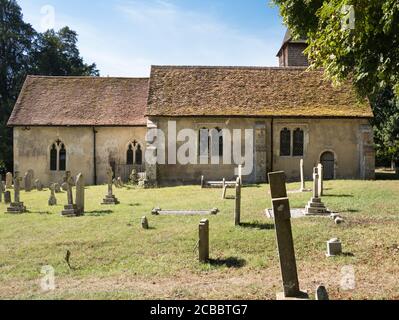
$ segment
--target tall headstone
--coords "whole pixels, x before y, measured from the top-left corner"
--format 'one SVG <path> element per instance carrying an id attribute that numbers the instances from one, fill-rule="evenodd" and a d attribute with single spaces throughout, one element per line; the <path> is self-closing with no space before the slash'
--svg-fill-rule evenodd
<path id="1" fill-rule="evenodd" d="M 199 225 L 199 260 L 201 263 L 205 263 L 209 261 L 209 220 L 205 219 L 202 219 Z"/>
<path id="2" fill-rule="evenodd" d="M 76 180 L 76 202 L 77 212 L 79 215 L 83 215 L 84 214 L 85 202 L 85 188 L 84 177 L 82 173 L 79 173 Z"/>
<path id="3" fill-rule="evenodd" d="M 106 171 L 108 188 L 108 192 L 103 201 L 102 205 L 115 205 L 120 203 L 113 193 L 113 172 L 111 167 L 109 166 Z"/>
<path id="4" fill-rule="evenodd" d="M 284 172 L 276 172 L 272 173 L 269 173 L 269 179 L 274 215 L 277 244 L 279 254 L 280 266 L 283 283 L 283 293 L 277 295 L 278 299 L 288 299 L 292 298 L 297 299 L 307 299 L 308 297 L 306 293 L 300 291 L 295 254 L 291 225 L 291 216 L 289 200 L 288 200 L 286 188 L 286 177 Z"/>
<path id="5" fill-rule="evenodd" d="M 38 179 L 36 179 L 35 182 L 35 187 L 37 191 L 41 191 L 43 190 L 43 186 L 40 180 Z"/>
<path id="6" fill-rule="evenodd" d="M 300 161 L 300 171 L 301 181 L 301 185 L 300 192 L 305 192 L 306 190 L 306 185 L 304 171 L 304 161 L 302 158 Z"/>
<path id="7" fill-rule="evenodd" d="M 28 172 L 26 172 L 24 176 L 24 188 L 26 192 L 28 192 L 32 191 L 32 185 L 31 174 Z"/>
<path id="8" fill-rule="evenodd" d="M 318 187 L 319 197 L 322 197 L 324 194 L 324 168 L 322 164 L 319 164 L 318 167 L 318 172 L 319 176 L 318 183 Z"/>
<path id="9" fill-rule="evenodd" d="M 322 201 L 319 195 L 319 177 L 318 168 L 314 168 L 313 179 L 313 196 L 305 208 L 305 214 L 308 215 L 324 215 L 329 214 L 329 212 Z"/>
<path id="10" fill-rule="evenodd" d="M 235 205 L 234 209 L 235 225 L 238 226 L 241 224 L 241 183 L 240 178 L 237 178 L 236 184 L 235 187 Z"/>
<path id="11" fill-rule="evenodd" d="M 50 197 L 48 201 L 48 205 L 50 206 L 54 206 L 57 205 L 57 200 L 55 196 L 55 184 L 51 184 L 50 187 L 50 193 L 51 191 Z"/>
<path id="12" fill-rule="evenodd" d="M 15 172 L 14 179 L 14 202 L 11 202 L 10 207 L 7 208 L 7 213 L 16 214 L 20 214 L 26 212 L 26 207 L 25 207 L 23 202 L 20 201 L 20 191 L 22 179 L 23 178 L 19 177 L 19 172 Z"/>
<path id="13" fill-rule="evenodd" d="M 13 181 L 13 177 L 12 173 L 8 172 L 6 175 L 6 189 L 11 189 L 12 187 Z"/>
<path id="14" fill-rule="evenodd" d="M 0 202 L 4 201 L 3 200 L 3 195 L 5 191 L 5 184 L 4 182 L 0 180 Z"/>
<path id="15" fill-rule="evenodd" d="M 61 213 L 61 215 L 69 217 L 75 216 L 79 215 L 77 206 L 73 203 L 73 197 L 72 188 L 75 183 L 70 171 L 67 171 L 65 176 L 64 179 L 64 184 L 66 189 L 67 195 L 67 205 L 64 206 L 64 210 Z"/>

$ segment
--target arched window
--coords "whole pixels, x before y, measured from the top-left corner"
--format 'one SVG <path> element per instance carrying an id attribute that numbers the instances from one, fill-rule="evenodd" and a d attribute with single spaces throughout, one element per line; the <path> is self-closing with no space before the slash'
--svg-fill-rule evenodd
<path id="1" fill-rule="evenodd" d="M 142 165 L 142 150 L 140 145 L 138 144 L 136 149 L 135 156 L 135 161 L 136 165 Z"/>
<path id="2" fill-rule="evenodd" d="M 291 132 L 289 129 L 285 128 L 280 132 L 280 156 L 290 156 L 291 154 Z"/>
<path id="3" fill-rule="evenodd" d="M 219 148 L 219 156 L 222 157 L 223 157 L 224 148 L 224 144 L 223 133 L 222 129 L 221 129 L 217 127 L 216 129 L 218 133 L 218 138 L 219 142 L 218 140 Z"/>
<path id="4" fill-rule="evenodd" d="M 66 171 L 66 149 L 64 144 L 61 144 L 61 147 L 59 151 L 59 171 Z"/>
<path id="5" fill-rule="evenodd" d="M 131 145 L 130 143 L 127 151 L 127 162 L 126 160 L 127 165 L 133 165 L 134 163 L 134 155 L 132 143 Z"/>
<path id="6" fill-rule="evenodd" d="M 304 131 L 298 128 L 294 131 L 293 136 L 293 156 L 303 156 L 304 154 Z"/>
<path id="7" fill-rule="evenodd" d="M 53 144 L 50 151 L 50 170 L 53 171 L 57 171 L 57 149 L 56 144 Z"/>

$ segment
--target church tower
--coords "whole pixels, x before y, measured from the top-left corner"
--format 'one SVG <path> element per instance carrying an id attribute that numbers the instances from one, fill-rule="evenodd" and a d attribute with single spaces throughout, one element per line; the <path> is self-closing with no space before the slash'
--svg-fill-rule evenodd
<path id="1" fill-rule="evenodd" d="M 290 30 L 287 29 L 282 46 L 279 51 L 277 55 L 279 59 L 279 67 L 309 67 L 309 62 L 307 57 L 304 53 L 304 51 L 307 47 L 306 39 L 293 40 Z"/>

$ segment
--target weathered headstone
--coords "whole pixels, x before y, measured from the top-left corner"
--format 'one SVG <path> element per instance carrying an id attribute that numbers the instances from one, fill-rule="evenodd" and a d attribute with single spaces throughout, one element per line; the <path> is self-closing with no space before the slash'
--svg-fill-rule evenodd
<path id="1" fill-rule="evenodd" d="M 4 200 L 5 204 L 10 204 L 12 200 L 11 199 L 11 192 L 9 191 L 5 191 L 4 196 Z"/>
<path id="2" fill-rule="evenodd" d="M 50 193 L 51 191 L 50 197 L 48 201 L 48 205 L 50 206 L 54 206 L 57 205 L 57 200 L 55 196 L 55 184 L 51 184 L 50 187 Z"/>
<path id="3" fill-rule="evenodd" d="M 37 191 L 41 191 L 43 190 L 43 186 L 40 180 L 38 179 L 36 179 L 35 182 L 35 187 Z"/>
<path id="4" fill-rule="evenodd" d="M 209 220 L 205 219 L 202 219 L 199 225 L 199 260 L 201 263 L 205 263 L 209 261 Z"/>
<path id="5" fill-rule="evenodd" d="M 21 176 L 20 178 L 19 176 L 19 172 L 15 172 L 14 181 L 14 202 L 11 202 L 10 207 L 7 208 L 7 213 L 16 214 L 20 214 L 26 212 L 26 207 L 25 207 L 23 202 L 20 201 L 20 188 L 22 180 Z"/>
<path id="6" fill-rule="evenodd" d="M 113 193 L 113 172 L 111 167 L 109 166 L 106 171 L 108 188 L 108 192 L 103 201 L 102 205 L 115 205 L 120 203 Z"/>
<path id="7" fill-rule="evenodd" d="M 67 171 L 65 176 L 63 186 L 64 184 L 66 189 L 67 195 L 67 205 L 64 206 L 64 210 L 62 211 L 61 215 L 69 217 L 75 216 L 79 215 L 77 206 L 73 203 L 73 199 L 72 186 L 74 185 L 74 181 L 72 176 L 71 175 L 70 171 Z"/>
<path id="8" fill-rule="evenodd" d="M 64 181 L 61 185 L 62 190 L 66 192 L 68 191 L 68 184 L 65 182 Z"/>
<path id="9" fill-rule="evenodd" d="M 319 164 L 318 167 L 318 172 L 319 176 L 318 183 L 318 187 L 319 197 L 322 197 L 324 194 L 324 168 L 322 164 Z"/>
<path id="10" fill-rule="evenodd" d="M 301 181 L 301 185 L 300 192 L 305 192 L 306 190 L 306 185 L 304 171 L 304 161 L 302 158 L 300 161 L 300 171 Z"/>
<path id="11" fill-rule="evenodd" d="M 117 180 L 118 186 L 121 188 L 125 187 L 124 186 L 124 184 L 121 177 L 118 177 Z"/>
<path id="12" fill-rule="evenodd" d="M 316 291 L 316 300 L 325 301 L 325 300 L 329 300 L 329 296 L 326 287 L 321 285 L 321 286 L 318 287 Z"/>
<path id="13" fill-rule="evenodd" d="M 8 172 L 6 175 L 6 189 L 11 189 L 12 187 L 13 181 L 13 177 L 12 173 Z"/>
<path id="14" fill-rule="evenodd" d="M 132 185 L 138 185 L 139 179 L 138 173 L 137 173 L 136 169 L 133 169 L 130 176 L 130 181 Z"/>
<path id="15" fill-rule="evenodd" d="M 2 202 L 3 195 L 6 189 L 5 188 L 5 183 L 2 181 L 0 181 L 0 202 Z"/>
<path id="16" fill-rule="evenodd" d="M 85 186 L 84 177 L 82 173 L 79 173 L 76 180 L 76 203 L 77 211 L 78 215 L 82 215 L 84 214 L 85 204 Z"/>
<path id="17" fill-rule="evenodd" d="M 294 246 L 291 225 L 290 203 L 287 196 L 286 183 L 286 177 L 284 172 L 275 172 L 273 173 L 269 173 L 269 179 L 274 215 L 275 226 L 281 273 L 283 282 L 283 286 L 284 292 L 277 295 L 277 299 L 288 299 L 292 298 L 299 299 L 307 299 L 308 295 L 300 290 L 296 262 Z"/>
<path id="18" fill-rule="evenodd" d="M 329 257 L 334 257 L 342 254 L 342 243 L 339 239 L 335 238 L 333 239 L 332 239 L 327 242 L 327 252 L 326 256 Z"/>
<path id="19" fill-rule="evenodd" d="M 61 193 L 62 191 L 61 192 L 61 187 L 59 183 L 54 183 L 54 189 L 55 193 Z"/>
<path id="20" fill-rule="evenodd" d="M 24 176 L 24 188 L 26 192 L 28 192 L 32 191 L 32 185 L 31 174 L 28 172 L 26 172 Z"/>
<path id="21" fill-rule="evenodd" d="M 313 179 L 313 196 L 305 208 L 305 214 L 308 215 L 325 215 L 330 213 L 327 209 L 319 196 L 319 179 L 318 168 L 314 168 Z"/>
<path id="22" fill-rule="evenodd" d="M 235 189 L 235 202 L 234 213 L 235 225 L 238 226 L 241 224 L 241 183 L 240 178 L 237 178 Z"/>
<path id="23" fill-rule="evenodd" d="M 149 229 L 149 223 L 147 217 L 143 216 L 145 217 L 142 217 L 141 222 L 142 228 L 146 230 Z"/>

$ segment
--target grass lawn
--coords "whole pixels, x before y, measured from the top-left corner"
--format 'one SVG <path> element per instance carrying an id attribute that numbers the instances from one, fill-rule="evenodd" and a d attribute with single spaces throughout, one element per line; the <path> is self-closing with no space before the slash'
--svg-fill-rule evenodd
<path id="1" fill-rule="evenodd" d="M 30 212 L 19 216 L 2 214 L 7 210 L 3 202 L 0 206 L 0 299 L 274 299 L 276 292 L 281 291 L 280 273 L 272 220 L 265 218 L 264 209 L 271 207 L 268 185 L 245 187 L 242 192 L 242 227 L 234 227 L 233 200 L 221 200 L 221 189 L 201 189 L 197 186 L 167 188 L 152 190 L 116 189 L 115 193 L 121 202 L 118 206 L 100 206 L 107 189 L 106 185 L 86 188 L 86 216 L 77 218 L 66 218 L 59 216 L 67 197 L 65 193 L 57 195 L 59 206 L 47 207 L 49 191 L 28 193 L 22 192 L 21 197 Z M 292 221 L 301 289 L 313 293 L 320 283 L 326 284 L 332 299 L 399 299 L 399 181 L 385 180 L 372 182 L 350 181 L 325 182 L 326 196 L 322 199 L 330 209 L 341 212 L 347 223 L 337 226 L 328 218 L 305 218 Z M 207 216 L 210 221 L 210 245 L 211 263 L 203 265 L 198 264 L 198 253 L 195 249 L 198 239 L 198 226 L 201 216 L 150 216 L 153 207 L 168 209 L 203 209 L 220 208 L 218 216 Z M 55 270 L 56 290 L 49 293 L 42 292 L 40 287 L 41 267 L 51 265 Z M 349 291 L 341 290 L 341 268 L 349 265 L 355 267 L 356 289 Z M 326 258 L 326 241 L 334 237 L 342 239 L 346 255 L 336 258 Z M 289 194 L 292 209 L 304 207 L 312 194 Z M 152 229 L 141 230 L 140 219 L 147 214 Z M 64 260 L 67 249 L 71 252 L 71 270 Z M 299 184 L 289 184 L 289 190 L 299 189 Z"/>

